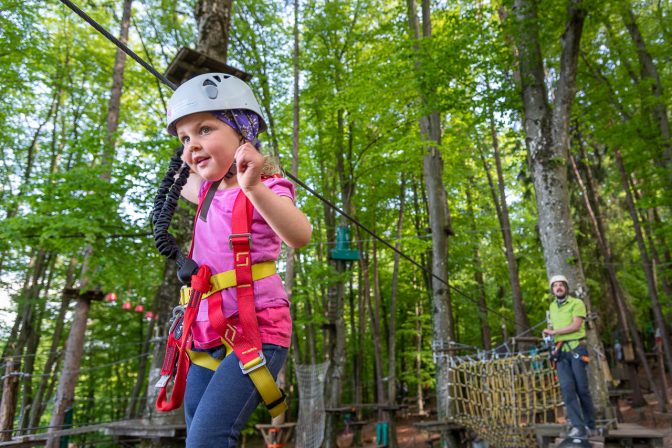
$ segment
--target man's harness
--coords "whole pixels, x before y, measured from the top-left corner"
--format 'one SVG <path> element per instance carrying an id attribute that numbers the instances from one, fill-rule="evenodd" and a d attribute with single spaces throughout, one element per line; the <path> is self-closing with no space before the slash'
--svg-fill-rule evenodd
<path id="1" fill-rule="evenodd" d="M 268 368 L 263 354 L 255 307 L 253 282 L 274 275 L 276 271 L 275 260 L 251 265 L 251 225 L 254 208 L 241 189 L 235 200 L 232 215 L 232 232 L 229 236 L 229 245 L 234 255 L 234 269 L 212 275 L 208 266 L 202 264 L 191 280 L 191 288 L 184 286 L 181 291 L 180 306 L 174 308 L 160 378 L 156 385 L 160 390 L 156 403 L 157 411 L 166 412 L 179 408 L 183 401 L 187 374 L 191 363 L 215 371 L 221 361 L 204 352 L 192 351 L 193 339 L 191 327 L 196 317 L 201 300 L 208 300 L 208 317 L 210 324 L 216 331 L 225 347 L 227 356 L 234 351 L 239 360 L 241 371 L 252 380 L 271 416 L 275 417 L 283 413 L 287 408 L 285 393 L 278 387 Z M 239 319 L 243 331 L 238 332 L 222 313 L 222 289 L 236 287 Z M 211 201 L 220 182 L 211 184 L 198 207 L 189 257 L 192 256 L 196 223 L 199 217 L 204 220 Z M 173 386 L 171 396 L 167 398 L 167 388 L 172 379 Z"/>

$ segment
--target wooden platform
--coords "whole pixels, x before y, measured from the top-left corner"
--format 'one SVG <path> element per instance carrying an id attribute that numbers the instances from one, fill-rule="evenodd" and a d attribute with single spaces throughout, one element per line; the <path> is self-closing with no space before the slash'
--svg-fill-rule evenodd
<path id="1" fill-rule="evenodd" d="M 172 439 L 179 438 L 186 439 L 186 427 L 184 423 L 180 423 L 141 419 L 129 420 L 108 423 L 104 425 L 103 433 L 116 437 L 132 437 L 146 439 L 155 439 L 168 438 Z"/>
<path id="2" fill-rule="evenodd" d="M 186 438 L 186 429 L 184 423 L 172 423 L 167 421 L 138 419 L 136 420 L 126 420 L 101 424 L 91 425 L 54 431 L 53 435 L 61 437 L 88 433 L 99 432 L 116 437 L 129 437 L 159 440 L 163 438 L 173 439 Z M 39 433 L 14 437 L 11 441 L 0 442 L 0 447 L 26 448 L 40 446 L 45 446 L 46 442 L 50 435 L 46 433 Z"/>
<path id="3" fill-rule="evenodd" d="M 0 442 L 0 447 L 6 447 L 25 448 L 39 446 L 45 446 L 46 442 L 50 435 L 46 433 L 36 434 L 17 436 L 8 441 Z M 51 435 L 58 436 L 67 436 L 102 431 L 106 425 L 102 424 L 92 425 L 55 431 Z"/>
<path id="4" fill-rule="evenodd" d="M 588 441 L 591 445 L 583 445 L 595 448 L 617 448 L 628 447 L 632 448 L 657 447 L 663 447 L 664 434 L 658 431 L 635 424 L 625 423 L 620 423 L 616 429 L 611 429 L 603 436 L 599 436 L 591 437 Z M 575 446 L 579 448 L 580 444 L 570 445 L 563 443 L 567 428 L 566 425 L 556 424 L 545 424 L 543 425 L 535 425 L 534 429 L 538 444 L 543 448 L 556 448 L 568 446 Z"/>

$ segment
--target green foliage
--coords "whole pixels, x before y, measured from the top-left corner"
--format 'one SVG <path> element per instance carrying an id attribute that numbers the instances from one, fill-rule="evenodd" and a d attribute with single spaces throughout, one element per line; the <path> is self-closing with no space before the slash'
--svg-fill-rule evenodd
<path id="1" fill-rule="evenodd" d="M 477 296 L 484 290 L 493 347 L 515 333 L 510 281 L 501 229 L 481 154 L 494 172 L 493 130 L 497 137 L 519 278 L 528 318 L 533 325 L 543 321 L 549 298 L 543 252 L 538 236 L 536 202 L 525 146 L 512 2 L 440 2 L 432 5 L 432 36 L 418 41 L 410 37 L 406 3 L 375 0 L 324 2 L 311 0 L 300 3 L 300 69 L 299 178 L 423 266 L 431 266 L 431 243 L 423 167 L 427 143 L 422 141 L 418 120 L 432 110 L 440 114 L 442 133 L 439 147 L 451 216 L 449 267 L 454 320 L 461 356 L 483 346 Z M 154 192 L 176 142 L 164 134 L 165 103 L 171 92 L 133 61 L 127 60 L 118 135 L 112 165 L 103 164 L 103 152 L 108 151 L 105 127 L 115 48 L 64 7 L 53 2 L 0 0 L 0 159 L 0 276 L 4 309 L 15 317 L 33 306 L 41 313 L 35 372 L 43 368 L 51 348 L 63 288 L 85 280 L 88 288 L 118 293 L 118 303 L 94 303 L 90 316 L 86 349 L 76 393 L 75 418 L 77 422 L 121 419 L 137 372 L 147 322 L 141 313 L 121 311 L 123 301 L 150 309 L 162 279 L 164 262 L 154 249 L 149 221 Z M 644 330 L 651 321 L 648 291 L 614 153 L 621 150 L 651 251 L 657 250 L 657 279 L 661 290 L 671 282 L 670 167 L 663 156 L 670 145 L 650 112 L 658 106 L 670 107 L 672 20 L 668 6 L 635 2 L 633 12 L 658 71 L 664 95 L 654 96 L 652 79 L 642 79 L 637 50 L 623 22 L 622 1 L 589 1 L 577 77 L 577 93 L 571 123 L 571 153 L 578 161 L 584 182 L 589 168 L 620 281 L 639 327 Z M 373 350 L 387 351 L 392 289 L 397 287 L 397 376 L 412 391 L 433 386 L 436 367 L 432 351 L 432 306 L 426 273 L 402 257 L 395 286 L 394 253 L 351 224 L 353 243 L 369 261 L 369 284 L 380 289 L 383 347 L 373 347 L 371 319 L 363 304 L 365 278 L 358 262 L 339 275 L 327 260 L 339 217 L 306 191 L 297 189 L 297 203 L 314 225 L 313 242 L 298 252 L 292 303 L 302 362 L 326 357 L 327 291 L 338 282 L 344 284 L 347 345 L 346 396 L 355 397 L 351 381 L 354 355 L 361 355 L 364 401 L 375 402 Z M 252 84 L 272 125 L 263 151 L 277 153 L 285 170 L 292 166 L 293 12 L 291 3 L 235 0 L 229 63 L 254 75 Z M 194 1 L 152 0 L 135 3 L 129 45 L 162 72 L 181 46 L 195 47 Z M 605 341 L 618 331 L 592 226 L 576 179 L 570 174 L 572 212 L 582 257 L 566 261 L 583 265 L 594 308 L 605 323 Z M 541 46 L 551 94 L 558 83 L 562 34 L 567 20 L 565 2 L 538 1 Z M 113 33 L 117 33 L 121 2 L 89 1 L 84 8 Z M 44 255 L 49 265 L 31 290 L 38 256 Z M 477 284 L 474 253 L 479 250 L 483 285 Z M 402 197 L 405 206 L 400 238 L 396 233 Z M 374 285 L 373 250 L 377 256 L 378 284 Z M 0 325 L 3 340 L 12 328 L 10 322 Z M 664 312 L 670 314 L 670 297 L 663 297 Z M 89 266 L 84 279 L 79 277 L 85 258 Z M 267 419 L 259 410 L 253 422 Z M 565 166 L 566 156 L 553 162 Z"/>

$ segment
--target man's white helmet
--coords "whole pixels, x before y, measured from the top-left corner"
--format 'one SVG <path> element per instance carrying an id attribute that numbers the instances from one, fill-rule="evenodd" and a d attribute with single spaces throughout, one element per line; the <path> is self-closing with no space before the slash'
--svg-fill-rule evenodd
<path id="1" fill-rule="evenodd" d="M 549 288 L 553 288 L 552 287 L 555 282 L 561 281 L 564 282 L 568 287 L 568 282 L 566 277 L 563 275 L 555 275 L 553 276 L 552 276 L 549 282 Z"/>
<path id="2" fill-rule="evenodd" d="M 180 119 L 188 115 L 200 112 L 210 112 L 235 109 L 245 109 L 256 113 L 260 117 L 259 132 L 265 131 L 267 127 L 258 102 L 251 89 L 245 82 L 234 76 L 223 73 L 210 73 L 197 76 L 187 81 L 178 87 L 173 94 L 168 104 L 167 111 L 167 131 L 172 135 L 176 135 L 175 123 Z"/>

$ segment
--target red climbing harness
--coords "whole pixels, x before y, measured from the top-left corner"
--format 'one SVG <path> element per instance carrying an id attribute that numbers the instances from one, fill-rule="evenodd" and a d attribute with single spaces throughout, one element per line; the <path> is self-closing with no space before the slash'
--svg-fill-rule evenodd
<path id="1" fill-rule="evenodd" d="M 275 262 L 267 262 L 252 266 L 250 248 L 252 241 L 251 224 L 254 208 L 241 189 L 235 200 L 232 216 L 232 232 L 228 240 L 234 256 L 234 270 L 211 276 L 208 266 L 201 266 L 197 274 L 192 277 L 192 288 L 183 288 L 182 298 L 187 300 L 183 316 L 175 316 L 169 332 L 160 381 L 155 385 L 161 389 L 156 404 L 157 410 L 165 412 L 179 408 L 182 404 L 187 373 L 191 362 L 213 369 L 220 362 L 207 356 L 205 361 L 200 353 L 196 358 L 191 350 L 192 344 L 191 326 L 198 312 L 200 301 L 208 299 L 208 317 L 211 325 L 219 335 L 228 352 L 234 351 L 239 360 L 242 372 L 248 375 L 255 385 L 271 415 L 275 417 L 287 409 L 284 392 L 279 389 L 266 365 L 259 332 L 255 307 L 253 281 L 275 274 Z M 238 331 L 223 315 L 221 289 L 235 287 L 240 321 L 242 331 Z M 167 400 L 166 391 L 171 378 L 174 384 L 171 397 Z M 200 202 L 196 216 L 197 220 L 206 201 L 207 193 Z M 193 235 L 189 258 L 193 250 Z"/>

